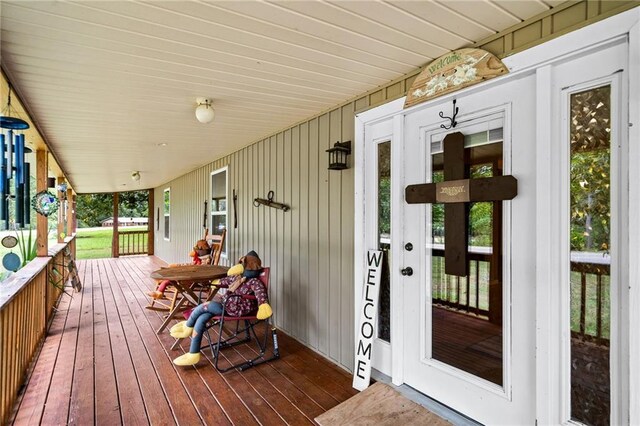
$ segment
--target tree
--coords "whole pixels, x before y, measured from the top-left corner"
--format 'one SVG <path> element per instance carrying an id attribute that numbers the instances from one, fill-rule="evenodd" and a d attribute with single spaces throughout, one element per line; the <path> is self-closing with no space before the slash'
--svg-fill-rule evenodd
<path id="1" fill-rule="evenodd" d="M 77 196 L 76 213 L 79 227 L 93 227 L 101 225 L 101 221 L 112 216 L 113 212 L 113 195 L 109 193 L 105 194 L 81 194 Z"/>
<path id="2" fill-rule="evenodd" d="M 78 195 L 76 208 L 79 227 L 91 227 L 100 226 L 102 220 L 112 217 L 113 213 L 113 194 L 109 193 L 103 193 L 99 194 L 84 194 Z M 119 217 L 148 217 L 148 191 L 134 191 L 129 192 L 120 193 L 119 198 Z"/>
<path id="3" fill-rule="evenodd" d="M 570 161 L 571 249 L 582 251 L 609 251 L 610 201 L 610 86 L 605 86 L 571 95 L 571 118 L 570 135 L 571 163 Z"/>

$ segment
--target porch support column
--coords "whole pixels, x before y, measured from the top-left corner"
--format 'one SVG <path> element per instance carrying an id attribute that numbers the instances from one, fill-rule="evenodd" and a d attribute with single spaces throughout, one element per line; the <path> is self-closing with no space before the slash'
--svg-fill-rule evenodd
<path id="1" fill-rule="evenodd" d="M 119 257 L 119 236 L 118 225 L 119 219 L 118 215 L 119 199 L 119 193 L 113 193 L 113 229 L 112 252 L 112 257 L 116 258 Z"/>
<path id="2" fill-rule="evenodd" d="M 73 208 L 72 212 L 72 221 L 73 233 L 75 234 L 77 231 L 77 215 L 76 211 L 77 201 L 77 196 L 75 193 L 73 196 L 73 200 L 72 204 Z"/>
<path id="3" fill-rule="evenodd" d="M 66 236 L 69 237 L 74 234 L 74 222 L 75 212 L 74 197 L 72 189 L 68 187 L 66 195 L 66 207 L 67 205 L 66 214 Z"/>
<path id="4" fill-rule="evenodd" d="M 36 192 L 47 190 L 48 164 L 48 155 L 46 151 L 41 149 L 36 151 Z M 37 246 L 37 257 L 44 257 L 48 256 L 48 218 L 40 214 L 36 214 L 37 219 L 36 228 L 37 232 L 36 236 Z"/>
<path id="5" fill-rule="evenodd" d="M 155 220 L 154 213 L 155 209 L 154 198 L 154 189 L 152 188 L 148 190 L 148 255 L 154 255 L 154 233 L 155 225 L 154 227 Z"/>
<path id="6" fill-rule="evenodd" d="M 60 206 L 58 210 L 57 236 L 57 242 L 62 243 L 65 241 L 63 236 L 65 232 L 65 217 L 64 198 L 66 194 L 59 190 L 58 189 L 57 194 L 58 199 L 60 202 Z M 64 183 L 64 177 L 60 175 L 57 179 L 57 184 L 58 186 Z"/>

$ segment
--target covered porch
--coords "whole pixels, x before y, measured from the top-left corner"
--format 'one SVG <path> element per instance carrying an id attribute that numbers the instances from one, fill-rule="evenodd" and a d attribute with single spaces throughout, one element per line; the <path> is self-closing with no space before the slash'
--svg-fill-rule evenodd
<path id="1" fill-rule="evenodd" d="M 177 368 L 170 361 L 183 352 L 183 348 L 169 349 L 175 340 L 166 332 L 154 333 L 162 321 L 160 313 L 145 309 L 149 299 L 145 293 L 155 284 L 148 274 L 166 264 L 155 256 L 140 256 L 78 261 L 78 267 L 84 290 L 71 296 L 63 295 L 60 300 L 48 334 L 30 376 L 14 407 L 12 423 L 17 425 L 42 423 L 79 424 L 268 424 L 311 424 L 314 418 L 357 393 L 351 386 L 351 377 L 343 370 L 282 332 L 278 334 L 281 358 L 274 362 L 261 365 L 242 373 L 234 371 L 220 375 L 213 366 L 209 351 L 203 351 L 204 359 L 194 368 Z M 245 345 L 224 350 L 225 361 L 251 357 L 253 348 Z"/>

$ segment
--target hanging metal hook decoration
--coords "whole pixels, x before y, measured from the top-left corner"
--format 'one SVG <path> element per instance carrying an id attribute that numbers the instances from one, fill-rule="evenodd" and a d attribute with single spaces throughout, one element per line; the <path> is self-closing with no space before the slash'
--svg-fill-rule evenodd
<path id="1" fill-rule="evenodd" d="M 285 212 L 291 208 L 287 205 L 273 201 L 274 193 L 273 191 L 269 191 L 266 199 L 256 198 L 253 203 L 255 207 L 259 207 L 261 204 L 270 207 L 283 210 Z"/>
<path id="2" fill-rule="evenodd" d="M 440 118 L 446 119 L 450 120 L 451 124 L 448 126 L 441 124 L 440 127 L 446 130 L 453 128 L 458 124 L 455 120 L 458 113 L 459 109 L 456 105 L 456 99 L 453 99 L 453 106 L 452 108 L 453 116 L 451 117 L 444 116 L 443 112 L 441 110 L 439 113 Z"/>

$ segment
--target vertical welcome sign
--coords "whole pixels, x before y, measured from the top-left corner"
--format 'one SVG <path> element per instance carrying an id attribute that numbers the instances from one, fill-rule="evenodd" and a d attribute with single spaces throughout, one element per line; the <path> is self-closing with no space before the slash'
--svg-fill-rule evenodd
<path id="1" fill-rule="evenodd" d="M 365 276 L 365 280 L 360 310 L 360 320 L 356 337 L 355 364 L 353 382 L 352 386 L 361 391 L 367 388 L 370 382 L 372 349 L 376 319 L 377 319 L 379 292 L 380 286 L 383 255 L 382 251 L 369 250 L 367 254 L 367 266 Z"/>

